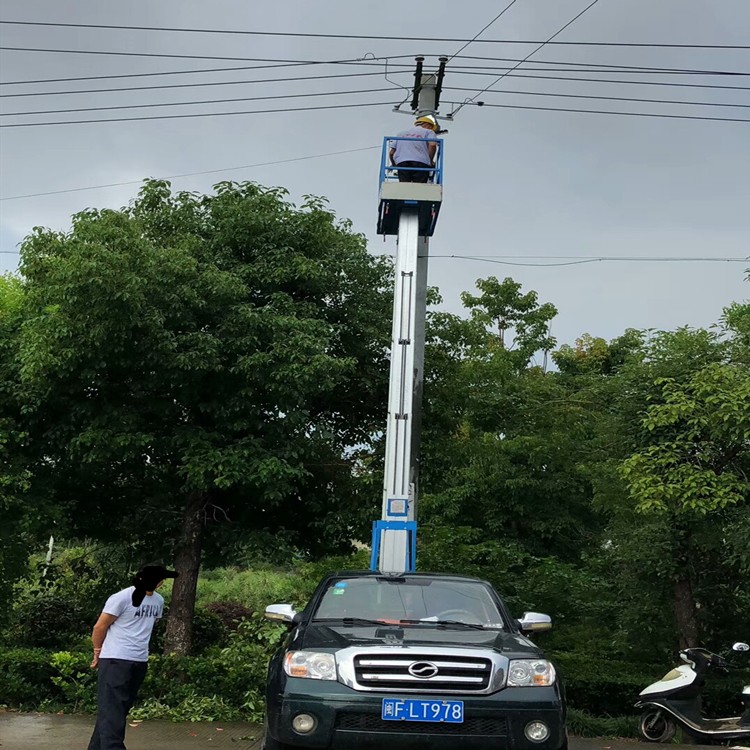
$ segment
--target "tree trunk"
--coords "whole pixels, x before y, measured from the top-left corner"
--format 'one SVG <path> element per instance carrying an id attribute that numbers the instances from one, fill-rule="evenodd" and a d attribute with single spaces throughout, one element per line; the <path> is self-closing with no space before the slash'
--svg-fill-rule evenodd
<path id="1" fill-rule="evenodd" d="M 673 590 L 674 596 L 674 606 L 675 616 L 678 632 L 680 649 L 695 647 L 699 645 L 697 614 L 696 604 L 693 595 L 692 586 L 688 574 L 675 581 Z"/>
<path id="2" fill-rule="evenodd" d="M 192 647 L 193 625 L 198 575 L 200 566 L 204 527 L 203 513 L 207 499 L 207 494 L 203 492 L 194 492 L 189 494 L 182 520 L 182 526 L 175 556 L 175 568 L 180 575 L 174 582 L 165 637 L 164 652 L 183 656 L 188 655 Z"/>

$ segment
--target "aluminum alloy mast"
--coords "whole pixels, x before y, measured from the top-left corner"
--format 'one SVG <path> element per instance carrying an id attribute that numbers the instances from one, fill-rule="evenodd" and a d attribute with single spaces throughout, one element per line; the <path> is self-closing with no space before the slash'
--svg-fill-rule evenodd
<path id="1" fill-rule="evenodd" d="M 374 522 L 371 567 L 384 573 L 397 574 L 415 570 L 421 416 L 424 373 L 425 327 L 429 237 L 433 235 L 442 199 L 443 167 L 443 142 L 436 135 L 428 140 L 436 142 L 436 158 L 426 182 L 409 182 L 398 179 L 401 168 L 391 166 L 388 159 L 389 150 L 398 137 L 385 137 L 381 157 L 378 233 L 397 237 L 390 371 L 382 509 L 381 520 Z M 444 58 L 437 74 L 422 74 L 422 60 L 417 58 L 413 106 L 418 116 L 427 114 L 435 116 L 445 67 Z"/>

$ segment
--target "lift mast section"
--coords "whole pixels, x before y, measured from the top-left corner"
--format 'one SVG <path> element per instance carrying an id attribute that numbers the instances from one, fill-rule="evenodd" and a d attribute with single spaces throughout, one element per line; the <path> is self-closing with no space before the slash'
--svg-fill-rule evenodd
<path id="1" fill-rule="evenodd" d="M 381 520 L 374 523 L 371 567 L 386 573 L 400 573 L 415 570 L 421 413 L 424 371 L 425 325 L 429 238 L 433 233 L 442 198 L 442 143 L 438 138 L 437 161 L 431 183 L 400 182 L 389 181 L 387 155 L 390 139 L 385 139 L 381 167 L 380 209 L 378 225 L 379 233 L 397 235 L 392 338 L 382 513 Z M 422 74 L 423 58 L 418 58 L 412 104 L 416 116 L 436 114 L 445 66 L 443 57 L 438 74 Z"/>

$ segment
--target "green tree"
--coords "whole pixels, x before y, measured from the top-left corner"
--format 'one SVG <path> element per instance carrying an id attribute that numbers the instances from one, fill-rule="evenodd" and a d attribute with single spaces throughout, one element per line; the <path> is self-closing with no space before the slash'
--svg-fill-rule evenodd
<path id="1" fill-rule="evenodd" d="M 12 276 L 0 276 L 0 601 L 10 601 L 11 586 L 24 570 L 26 559 L 25 535 L 32 513 L 24 495 L 28 487 L 28 472 L 21 457 L 25 441 L 25 437 L 21 423 L 21 402 L 17 363 L 18 335 L 21 323 L 21 309 L 23 298 L 23 289 L 19 279 Z M 9 615 L 9 607 L 0 607 L 0 623 Z"/>
<path id="2" fill-rule="evenodd" d="M 625 656 L 632 652 L 661 659 L 678 645 L 694 645 L 698 640 L 735 638 L 725 612 L 748 613 L 747 599 L 737 581 L 747 565 L 746 544 L 740 553 L 736 541 L 747 527 L 747 507 L 738 483 L 724 473 L 745 472 L 742 456 L 729 434 L 741 427 L 727 403 L 743 397 L 736 390 L 741 351 L 745 351 L 727 323 L 713 330 L 679 329 L 673 332 L 629 332 L 610 343 L 584 336 L 572 347 L 562 347 L 554 359 L 569 387 L 589 401 L 594 439 L 587 464 L 594 489 L 593 505 L 606 520 L 602 544 L 591 563 L 611 571 L 610 584 L 601 596 L 609 597 L 614 646 Z M 713 422 L 712 409 L 720 411 L 721 430 Z M 742 309 L 736 309 L 735 320 L 742 320 Z M 739 494 L 727 492 L 730 484 Z"/>
<path id="3" fill-rule="evenodd" d="M 622 462 L 619 471 L 636 512 L 645 518 L 667 518 L 672 555 L 673 606 L 681 646 L 696 646 L 701 638 L 701 621 L 700 612 L 702 594 L 711 592 L 723 579 L 735 577 L 737 562 L 748 557 L 746 550 L 738 556 L 724 536 L 738 526 L 747 530 L 750 490 L 747 477 L 750 470 L 750 377 L 746 364 L 732 360 L 740 348 L 736 342 L 700 331 L 693 333 L 700 345 L 709 343 L 704 360 L 683 371 L 650 378 L 651 391 L 639 422 L 640 438 L 636 450 Z M 686 331 L 673 336 L 660 336 L 661 355 L 665 354 L 670 343 L 675 345 L 674 355 L 681 360 Z M 727 552 L 737 555 L 734 564 Z"/>
<path id="4" fill-rule="evenodd" d="M 549 351 L 556 343 L 549 333 L 549 324 L 558 311 L 551 303 L 539 303 L 537 293 L 533 290 L 521 295 L 521 284 L 508 277 L 500 283 L 494 276 L 475 282 L 481 295 L 473 295 L 467 292 L 462 293 L 463 304 L 470 311 L 472 320 L 482 324 L 490 331 L 497 330 L 497 337 L 500 347 L 517 353 L 511 358 L 518 367 L 526 367 L 534 355 L 540 351 Z"/>
<path id="5" fill-rule="evenodd" d="M 351 447 L 368 443 L 382 420 L 386 388 L 390 266 L 367 254 L 364 239 L 332 214 L 320 199 L 308 198 L 300 209 L 286 201 L 284 191 L 247 184 L 221 183 L 212 196 L 170 192 L 168 182 L 149 181 L 129 208 L 118 211 L 90 209 L 76 215 L 68 234 L 38 229 L 23 243 L 21 269 L 26 280 L 25 321 L 20 343 L 21 376 L 30 393 L 29 430 L 47 459 L 34 480 L 47 483 L 76 533 L 140 541 L 144 559 L 172 548 L 180 576 L 174 584 L 165 648 L 183 654 L 190 649 L 196 583 L 206 531 L 225 519 L 248 529 L 285 529 L 299 547 L 313 551 L 346 546 L 370 511 L 354 474 Z"/>
<path id="6" fill-rule="evenodd" d="M 534 357 L 555 345 L 547 330 L 556 309 L 549 303 L 539 303 L 535 292 L 522 293 L 516 281 L 478 280 L 479 296 L 463 294 L 464 303 L 472 310 L 469 321 L 443 314 L 430 317 L 428 367 L 434 368 L 425 390 L 428 401 L 424 447 L 423 515 L 429 522 L 482 529 L 488 539 L 518 544 L 530 555 L 560 554 L 561 559 L 576 560 L 596 533 L 596 523 L 590 507 L 591 488 L 582 466 L 589 433 L 585 408 L 571 399 L 555 377 L 534 364 Z"/>
<path id="7" fill-rule="evenodd" d="M 705 516 L 712 512 L 741 504 L 747 498 L 748 486 L 745 471 L 749 452 L 750 430 L 750 373 L 745 366 L 715 363 L 702 368 L 682 384 L 671 377 L 657 380 L 656 385 L 661 386 L 658 402 L 650 404 L 641 424 L 652 435 L 649 444 L 626 459 L 621 469 L 638 510 L 643 513 L 670 513 L 676 517 L 687 515 Z"/>

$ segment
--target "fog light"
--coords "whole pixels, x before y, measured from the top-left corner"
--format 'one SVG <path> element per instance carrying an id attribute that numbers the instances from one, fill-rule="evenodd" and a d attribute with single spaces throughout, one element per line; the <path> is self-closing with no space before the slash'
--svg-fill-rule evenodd
<path id="1" fill-rule="evenodd" d="M 524 732 L 527 739 L 533 742 L 544 742 L 549 736 L 549 728 L 542 721 L 533 721 L 526 725 Z"/>
<path id="2" fill-rule="evenodd" d="M 295 731 L 302 734 L 306 734 L 314 730 L 317 722 L 315 718 L 308 714 L 303 713 L 295 716 L 292 721 L 292 726 Z"/>

